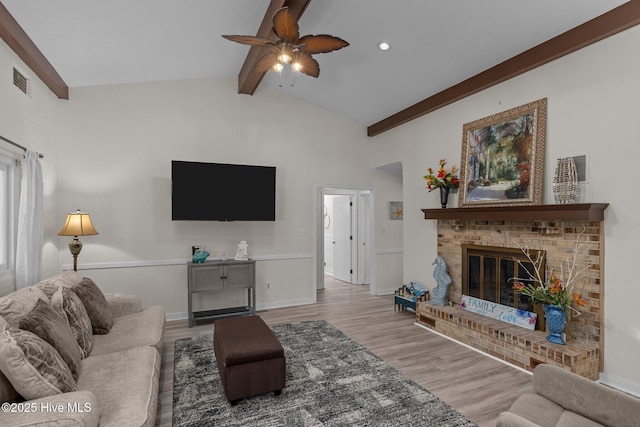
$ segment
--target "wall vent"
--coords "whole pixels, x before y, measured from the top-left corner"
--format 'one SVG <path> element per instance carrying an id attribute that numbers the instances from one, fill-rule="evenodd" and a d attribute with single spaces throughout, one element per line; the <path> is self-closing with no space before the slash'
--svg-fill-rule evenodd
<path id="1" fill-rule="evenodd" d="M 433 328 L 436 328 L 436 320 L 425 316 L 421 314 L 419 316 L 419 321 L 424 324 Z"/>
<path id="2" fill-rule="evenodd" d="M 13 68 L 13 84 L 20 89 L 23 93 L 28 94 L 28 78 L 21 73 L 15 68 Z"/>
<path id="3" fill-rule="evenodd" d="M 530 364 L 531 368 L 535 368 L 537 366 L 541 364 L 544 364 L 545 362 L 538 360 L 532 357 L 530 357 L 530 361 L 529 366 Z"/>

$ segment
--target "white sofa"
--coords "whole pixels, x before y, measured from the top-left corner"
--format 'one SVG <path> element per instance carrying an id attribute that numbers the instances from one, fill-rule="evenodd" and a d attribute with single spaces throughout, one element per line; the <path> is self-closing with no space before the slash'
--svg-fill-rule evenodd
<path id="1" fill-rule="evenodd" d="M 0 419 L 0 426 L 77 426 L 151 426 L 155 424 L 165 323 L 164 308 L 157 306 L 142 308 L 140 299 L 134 296 L 107 297 L 108 310 L 114 318 L 109 332 L 105 334 L 92 334 L 92 344 L 90 352 L 81 359 L 77 371 L 76 390 L 25 401 L 17 392 L 11 381 L 0 372 L 0 400 L 3 404 Z M 20 290 L 0 298 L 0 331 L 14 331 L 21 311 L 28 312 L 31 308 L 17 297 L 23 294 L 40 298 L 43 290 L 51 305 L 51 292 L 61 286 L 72 287 L 84 279 L 74 271 L 67 271 L 42 281 L 32 287 Z"/>
<path id="2" fill-rule="evenodd" d="M 532 388 L 516 400 L 508 411 L 500 414 L 496 422 L 496 427 L 592 427 L 599 426 L 622 427 L 634 427 L 640 425 L 640 399 L 595 382 L 552 365 L 542 364 L 536 367 L 533 374 Z"/>

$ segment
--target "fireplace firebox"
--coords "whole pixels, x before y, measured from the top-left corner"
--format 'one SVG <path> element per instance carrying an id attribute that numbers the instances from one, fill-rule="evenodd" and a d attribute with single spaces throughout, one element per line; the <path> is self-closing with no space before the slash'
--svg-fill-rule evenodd
<path id="1" fill-rule="evenodd" d="M 471 296 L 480 299 L 532 312 L 541 311 L 531 301 L 529 296 L 515 293 L 513 289 L 514 278 L 523 283 L 530 283 L 528 271 L 533 273 L 533 264 L 527 259 L 519 248 L 469 245 L 462 245 L 462 294 Z M 544 317 L 539 315 L 536 324 L 536 330 L 545 330 Z M 544 261 L 545 251 L 531 250 L 532 258 L 541 257 Z M 541 267 L 544 273 L 545 264 L 543 260 Z"/>

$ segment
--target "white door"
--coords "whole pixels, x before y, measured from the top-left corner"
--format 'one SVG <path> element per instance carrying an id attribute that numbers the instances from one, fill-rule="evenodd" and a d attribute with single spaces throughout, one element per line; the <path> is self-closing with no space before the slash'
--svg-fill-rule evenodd
<path id="1" fill-rule="evenodd" d="M 324 272 L 333 276 L 334 272 L 333 259 L 333 252 L 334 248 L 333 239 L 333 223 L 332 219 L 333 215 L 333 196 L 329 195 L 324 195 L 323 219 L 324 239 Z"/>
<path id="2" fill-rule="evenodd" d="M 333 202 L 333 259 L 334 277 L 339 280 L 352 283 L 352 250 L 351 213 L 352 205 L 350 196 L 336 196 Z"/>

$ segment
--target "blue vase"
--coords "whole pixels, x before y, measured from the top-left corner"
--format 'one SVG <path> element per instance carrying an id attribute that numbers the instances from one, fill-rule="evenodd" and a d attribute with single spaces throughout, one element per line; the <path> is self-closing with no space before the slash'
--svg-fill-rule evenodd
<path id="1" fill-rule="evenodd" d="M 206 259 L 210 254 L 209 252 L 204 250 L 199 249 L 198 248 L 193 255 L 192 259 L 194 263 L 204 263 Z"/>
<path id="2" fill-rule="evenodd" d="M 549 342 L 562 345 L 567 344 L 563 338 L 564 329 L 566 322 L 566 314 L 562 309 L 562 308 L 556 305 L 548 305 L 544 304 L 543 307 L 545 314 L 546 323 L 549 333 L 546 338 Z"/>

